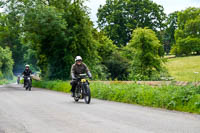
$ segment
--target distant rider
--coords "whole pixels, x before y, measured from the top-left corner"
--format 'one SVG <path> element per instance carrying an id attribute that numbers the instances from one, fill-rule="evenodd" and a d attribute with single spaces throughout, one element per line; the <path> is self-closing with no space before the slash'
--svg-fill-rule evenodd
<path id="1" fill-rule="evenodd" d="M 25 87 L 27 79 L 27 77 L 31 77 L 32 71 L 31 72 L 30 67 L 31 66 L 27 65 L 26 64 L 24 72 L 21 74 L 24 75 L 24 87 Z M 32 82 L 32 79 L 31 80 Z"/>
<path id="2" fill-rule="evenodd" d="M 19 85 L 20 79 L 20 75 L 18 75 L 17 78 L 17 82 Z"/>
<path id="3" fill-rule="evenodd" d="M 72 93 L 72 97 L 76 96 L 75 95 L 75 90 L 77 83 L 78 83 L 77 78 L 79 75 L 79 74 L 83 74 L 86 73 L 91 80 L 92 76 L 92 75 L 87 66 L 87 65 L 82 62 L 82 58 L 81 56 L 77 56 L 75 59 L 75 64 L 72 65 L 71 70 L 71 75 L 72 79 L 71 83 L 72 87 L 71 91 Z"/>

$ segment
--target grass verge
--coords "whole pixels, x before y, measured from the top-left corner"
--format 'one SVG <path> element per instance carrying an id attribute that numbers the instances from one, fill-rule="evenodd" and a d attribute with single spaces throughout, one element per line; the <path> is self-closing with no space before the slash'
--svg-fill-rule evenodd
<path id="1" fill-rule="evenodd" d="M 191 85 L 185 86 L 168 86 L 154 87 L 146 85 L 129 84 L 123 83 L 116 83 L 112 82 L 112 83 L 92 82 L 90 85 L 93 99 L 94 98 L 113 101 L 133 104 L 137 104 L 145 106 L 155 107 L 173 110 L 188 112 L 200 114 L 200 86 L 196 87 Z M 33 86 L 41 88 L 45 88 L 57 91 L 68 92 L 69 92 L 71 87 L 69 83 L 70 82 L 58 81 L 33 81 Z"/>
<path id="2" fill-rule="evenodd" d="M 2 80 L 0 80 L 0 85 L 7 84 L 9 83 L 8 80 L 4 79 Z"/>
<path id="3" fill-rule="evenodd" d="M 13 80 L 9 80 L 5 79 L 0 80 L 0 85 L 12 83 L 16 82 L 16 77 L 14 77 Z"/>

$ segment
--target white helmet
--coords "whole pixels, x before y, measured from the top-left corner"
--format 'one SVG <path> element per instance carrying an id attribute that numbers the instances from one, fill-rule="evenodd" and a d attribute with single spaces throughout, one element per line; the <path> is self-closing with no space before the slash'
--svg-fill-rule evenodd
<path id="1" fill-rule="evenodd" d="M 82 61 L 82 57 L 80 56 L 76 56 L 75 61 L 80 61 L 78 60 Z"/>
<path id="2" fill-rule="evenodd" d="M 26 67 L 31 67 L 28 65 L 28 64 L 24 66 Z"/>

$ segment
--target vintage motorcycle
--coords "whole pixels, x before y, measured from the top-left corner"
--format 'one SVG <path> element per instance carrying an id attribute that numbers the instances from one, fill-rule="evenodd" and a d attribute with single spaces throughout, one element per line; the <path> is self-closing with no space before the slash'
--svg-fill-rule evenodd
<path id="1" fill-rule="evenodd" d="M 17 80 L 17 84 L 21 83 L 20 82 L 20 76 L 18 74 Z"/>
<path id="2" fill-rule="evenodd" d="M 24 83 L 26 79 L 25 88 L 25 89 L 31 91 L 32 83 L 32 81 L 31 76 L 24 76 Z"/>
<path id="3" fill-rule="evenodd" d="M 89 85 L 89 81 L 86 79 L 87 75 L 85 74 L 80 74 L 78 78 L 77 77 L 78 83 L 75 90 L 75 95 L 74 99 L 77 103 L 79 100 L 80 99 L 84 99 L 86 104 L 89 104 L 91 100 L 91 94 Z"/>

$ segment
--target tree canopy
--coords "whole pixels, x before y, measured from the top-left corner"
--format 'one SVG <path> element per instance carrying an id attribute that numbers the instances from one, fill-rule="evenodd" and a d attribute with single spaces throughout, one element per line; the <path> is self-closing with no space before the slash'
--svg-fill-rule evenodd
<path id="1" fill-rule="evenodd" d="M 136 80 L 147 80 L 155 78 L 153 76 L 159 75 L 163 68 L 163 60 L 159 54 L 159 49 L 161 45 L 160 42 L 156 36 L 155 32 L 150 29 L 146 28 L 142 29 L 143 28 L 138 28 L 133 31 L 133 35 L 132 38 L 130 42 L 126 47 L 133 50 L 134 52 L 134 54 L 132 62 L 132 75 L 129 75 Z"/>
<path id="2" fill-rule="evenodd" d="M 98 57 L 96 47 L 97 49 L 96 43 L 93 38 L 92 33 L 92 24 L 83 6 L 82 5 L 82 1 L 75 1 L 72 3 L 67 3 L 67 9 L 65 9 L 65 6 L 59 5 L 64 9 L 57 8 L 58 5 L 52 1 L 50 4 L 51 6 L 44 4 L 38 4 L 36 7 L 27 9 L 24 18 L 24 30 L 25 32 L 23 38 L 24 43 L 28 43 L 31 44 L 31 47 L 36 50 L 38 60 L 38 64 L 41 70 L 42 70 L 42 74 L 51 79 L 64 79 L 69 78 L 70 74 L 70 68 L 74 61 L 75 56 L 79 55 L 83 57 L 84 61 L 92 67 L 94 64 L 98 63 L 98 58 L 92 59 L 91 55 Z"/>
<path id="3" fill-rule="evenodd" d="M 142 27 L 142 28 L 147 27 L 155 31 L 162 30 L 165 26 L 164 22 L 166 17 L 163 7 L 155 3 L 150 0 L 106 0 L 106 4 L 100 7 L 97 14 L 98 18 L 98 25 L 100 29 L 104 31 L 109 38 L 118 46 L 124 46 L 128 43 L 131 38 L 132 32 L 135 28 Z"/>
<path id="4" fill-rule="evenodd" d="M 7 47 L 9 47 L 12 52 L 12 58 L 13 58 L 15 63 L 14 66 L 14 72 L 18 72 L 23 67 L 24 63 L 23 61 L 24 61 L 23 57 L 24 53 L 25 53 L 24 48 L 20 41 L 20 35 L 21 31 L 20 24 L 20 17 L 15 14 L 16 13 L 10 12 L 9 14 L 1 13 L 0 14 L 0 46 L 4 48 Z"/>
<path id="5" fill-rule="evenodd" d="M 174 34 L 175 36 L 175 31 L 176 31 L 178 27 L 177 20 L 178 22 L 177 18 L 178 20 L 178 11 L 176 11 L 174 12 L 169 14 L 167 18 L 167 27 L 164 32 L 164 36 L 163 41 L 164 39 L 163 43 L 164 41 L 164 48 L 166 53 L 169 54 L 172 46 L 175 44 L 175 38 Z"/>
<path id="6" fill-rule="evenodd" d="M 63 80 L 70 79 L 70 72 L 71 66 L 74 62 L 74 58 L 79 55 L 83 57 L 83 61 L 88 65 L 95 79 L 130 80 L 156 80 L 160 78 L 161 74 L 164 70 L 162 57 L 164 54 L 163 45 L 166 53 L 170 52 L 172 45 L 173 47 L 172 52 L 178 55 L 200 54 L 199 45 L 200 32 L 199 27 L 200 19 L 199 15 L 200 13 L 199 8 L 189 8 L 183 11 L 173 12 L 166 18 L 163 7 L 150 0 L 106 0 L 106 4 L 99 7 L 97 15 L 99 28 L 95 29 L 92 22 L 89 17 L 89 13 L 88 9 L 84 4 L 85 0 L 5 0 L 0 2 L 0 7 L 4 7 L 4 11 L 0 15 L 0 38 L 1 54 L 7 51 L 5 57 L 9 60 L 8 62 L 11 66 L 7 69 L 2 65 L 1 70 L 0 77 L 11 77 L 12 73 L 12 67 L 14 73 L 23 71 L 25 64 L 30 64 L 32 71 L 40 71 L 42 78 L 50 80 L 59 79 Z M 3 63 L 3 55 L 1 64 Z"/>
<path id="7" fill-rule="evenodd" d="M 175 33 L 176 44 L 173 49 L 173 53 L 177 54 L 178 55 L 189 55 L 193 53 L 198 54 L 200 54 L 200 25 L 200 9 L 198 8 L 189 8 L 183 11 L 178 13 L 178 28 Z"/>

